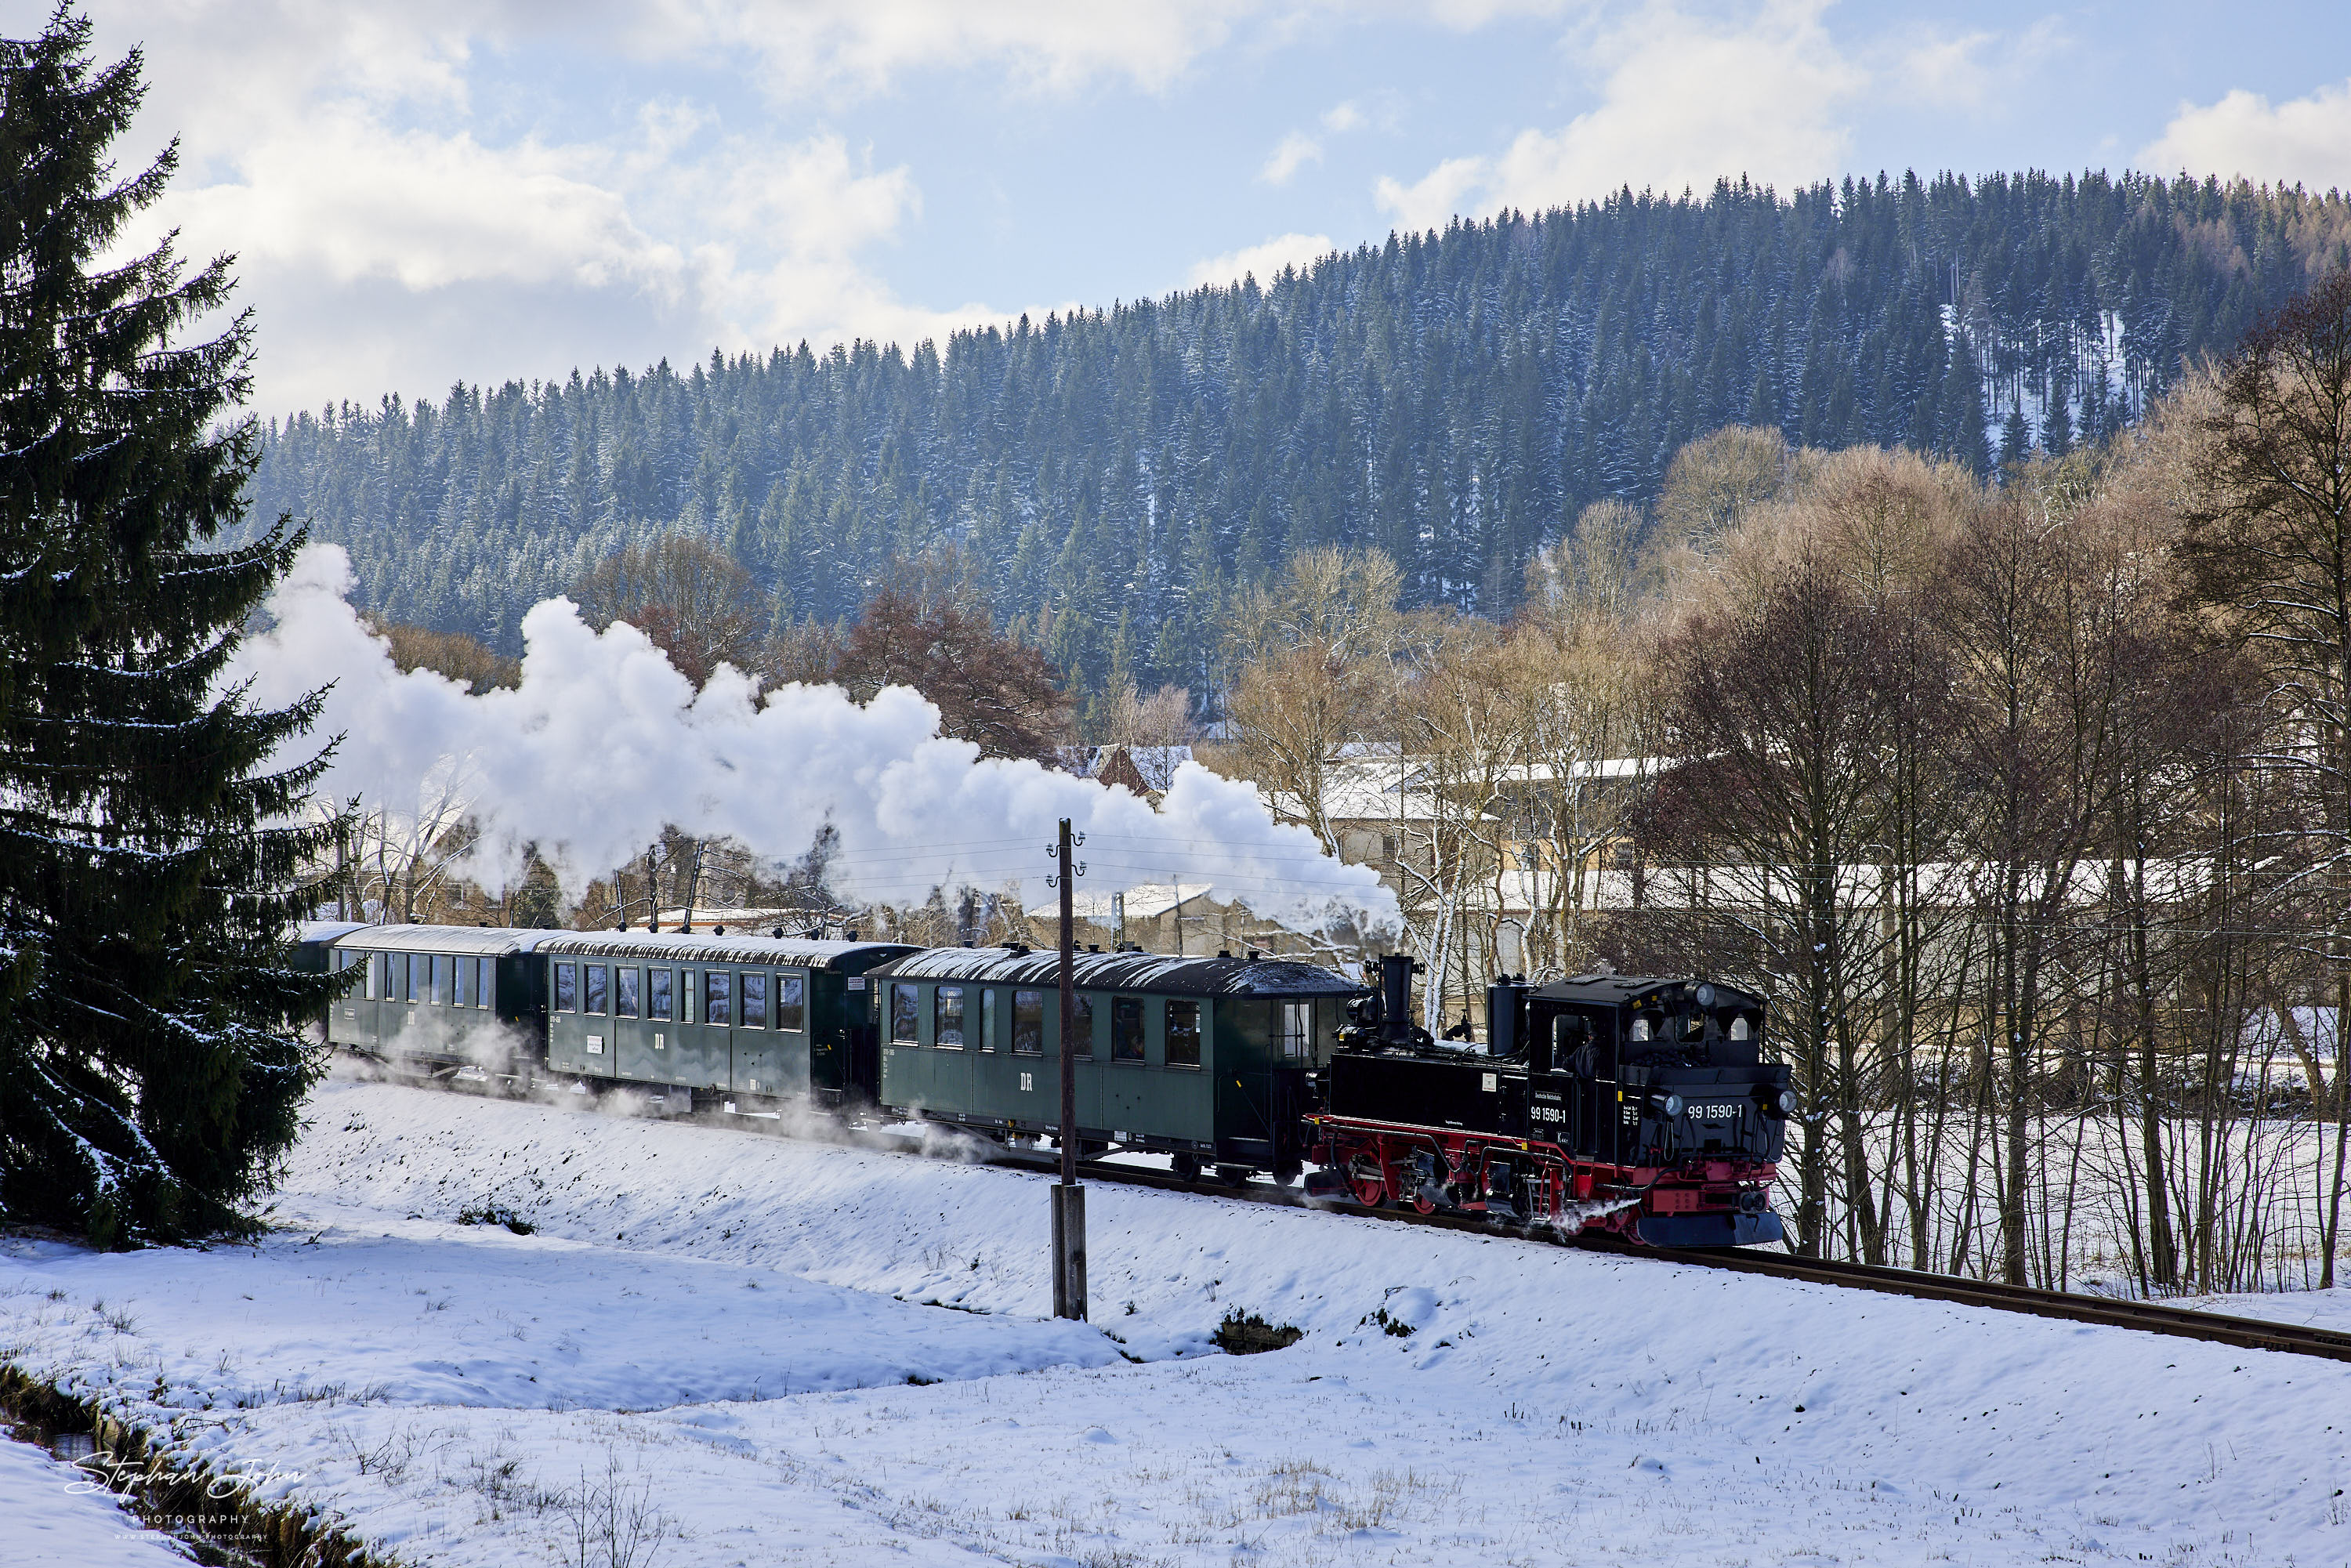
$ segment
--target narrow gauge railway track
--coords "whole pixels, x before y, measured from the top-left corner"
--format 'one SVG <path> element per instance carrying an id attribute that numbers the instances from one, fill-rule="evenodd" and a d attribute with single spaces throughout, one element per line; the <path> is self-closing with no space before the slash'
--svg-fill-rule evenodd
<path id="1" fill-rule="evenodd" d="M 1088 1161 L 1080 1169 L 1090 1178 L 1251 1202 L 1270 1203 L 1551 1244 L 1647 1260 L 1812 1282 L 2217 1343 L 2351 1362 L 2351 1333 L 2176 1307 L 1848 1262 L 1815 1260 L 1757 1249 L 1717 1249 L 1646 1248 L 1603 1237 L 1562 1238 L 1546 1228 L 1517 1226 L 1472 1217 L 1385 1207 L 1374 1210 L 1346 1200 L 1311 1199 L 1271 1186 L 1233 1187 Z"/>
<path id="2" fill-rule="evenodd" d="M 1309 1198 L 1302 1192 L 1263 1183 L 1231 1184 L 1094 1160 L 1081 1161 L 1080 1173 L 1087 1180 L 1242 1202 L 1314 1210 L 1548 1245 L 1562 1245 L 1647 1261 L 1717 1269 L 2055 1319 L 2351 1363 L 2351 1333 L 2135 1301 L 2100 1297 L 1865 1264 L 1809 1259 L 1756 1249 L 1716 1249 L 1641 1248 L 1609 1238 L 1562 1237 L 1551 1227 L 1517 1225 L 1466 1214 L 1426 1213 L 1407 1207 L 1368 1208 L 1347 1199 Z M 1044 1174 L 1059 1172 L 1055 1155 L 987 1145 L 977 1163 Z M 859 1129 L 840 1141 L 843 1145 L 917 1155 L 925 1155 L 923 1137 Z M 703 1112 L 686 1119 L 698 1125 L 761 1128 L 767 1118 Z M 444 1081 L 397 1076 L 390 1081 L 418 1088 Z M 940 1133 L 954 1134 L 953 1124 L 937 1124 Z M 771 1135 L 793 1136 L 776 1124 Z"/>

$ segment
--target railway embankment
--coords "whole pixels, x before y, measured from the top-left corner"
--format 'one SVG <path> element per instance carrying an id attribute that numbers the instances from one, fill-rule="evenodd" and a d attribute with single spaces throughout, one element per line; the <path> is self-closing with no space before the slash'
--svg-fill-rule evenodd
<path id="1" fill-rule="evenodd" d="M 551 1106 L 342 1082 L 323 1088 L 260 1248 L 98 1257 L 50 1243 L 0 1256 L 0 1333 L 41 1376 L 78 1378 L 211 1464 L 302 1473 L 282 1495 L 336 1513 L 366 1548 L 411 1563 L 507 1563 L 552 1551 L 591 1517 L 614 1542 L 658 1541 L 662 1568 L 780 1554 L 807 1562 L 1050 1560 L 1196 1563 L 1558 1560 L 1564 1550 L 1659 1563 L 1949 1557 L 1967 1563 L 2333 1560 L 2346 1555 L 2345 1364 L 1940 1301 L 1514 1242 L 1505 1237 L 1109 1184 L 1091 1200 L 1093 1326 L 1047 1322 L 1044 1177 L 1025 1172 Z M 1301 1331 L 1290 1348 L 1238 1358 L 1215 1350 L 1217 1324 L 1235 1311 Z"/>

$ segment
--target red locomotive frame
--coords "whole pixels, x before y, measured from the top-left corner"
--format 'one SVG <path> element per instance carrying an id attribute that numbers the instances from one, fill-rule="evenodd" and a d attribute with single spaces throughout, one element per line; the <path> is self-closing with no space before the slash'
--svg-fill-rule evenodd
<path id="1" fill-rule="evenodd" d="M 1778 1172 L 1773 1163 L 1739 1160 L 1694 1161 L 1674 1167 L 1627 1166 L 1581 1156 L 1556 1143 L 1449 1127 L 1373 1121 L 1322 1113 L 1306 1117 L 1309 1159 L 1335 1175 L 1349 1197 L 1369 1208 L 1394 1203 L 1426 1214 L 1441 1209 L 1510 1217 L 1521 1223 L 1545 1223 L 1572 1234 L 1587 1228 L 1638 1242 L 1642 1218 L 1750 1214 L 1761 1210 Z M 1513 1193 L 1495 1194 L 1496 1164 L 1508 1164 Z M 1523 1213 L 1516 1197 L 1532 1197 Z"/>

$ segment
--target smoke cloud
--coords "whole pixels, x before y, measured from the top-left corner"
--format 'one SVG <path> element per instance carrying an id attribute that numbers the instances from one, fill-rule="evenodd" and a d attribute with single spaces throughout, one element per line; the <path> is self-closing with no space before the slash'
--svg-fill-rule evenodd
<path id="1" fill-rule="evenodd" d="M 319 733 L 342 736 L 321 793 L 418 817 L 442 818 L 453 800 L 484 827 L 474 872 L 495 888 L 518 873 L 522 843 L 535 841 L 572 890 L 640 854 L 668 823 L 696 834 L 731 836 L 770 858 L 798 857 L 829 823 L 840 836 L 831 874 L 844 890 L 877 902 L 919 904 L 935 889 L 1019 887 L 1024 901 L 1040 901 L 1059 818 L 1086 834 L 1084 890 L 1107 894 L 1146 882 L 1209 881 L 1215 894 L 1297 930 L 1390 930 L 1398 921 L 1395 899 L 1371 868 L 1331 860 L 1308 831 L 1274 823 L 1250 787 L 1185 763 L 1157 809 L 1130 793 L 1023 761 L 981 758 L 972 744 L 939 736 L 937 709 L 913 689 L 892 686 L 861 706 L 836 686 L 786 685 L 760 695 L 748 677 L 724 668 L 698 693 L 644 634 L 622 622 L 595 632 L 566 599 L 540 601 L 522 620 L 526 649 L 519 688 L 479 694 L 426 669 L 402 673 L 350 606 L 352 570 L 339 546 L 309 545 L 267 601 L 274 626 L 245 643 L 228 678 L 251 681 L 251 700 L 277 706 L 331 682 Z"/>

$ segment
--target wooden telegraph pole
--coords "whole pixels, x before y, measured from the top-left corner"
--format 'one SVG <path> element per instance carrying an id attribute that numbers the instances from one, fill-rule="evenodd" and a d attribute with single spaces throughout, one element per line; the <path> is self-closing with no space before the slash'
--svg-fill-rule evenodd
<path id="1" fill-rule="evenodd" d="M 1076 1017 L 1074 967 L 1073 878 L 1084 869 L 1072 863 L 1073 842 L 1082 842 L 1081 835 L 1073 837 L 1071 821 L 1064 818 L 1059 824 L 1056 883 L 1060 894 L 1060 1181 L 1053 1186 L 1051 1217 L 1054 1315 L 1081 1321 L 1086 1317 L 1084 1189 L 1078 1180 L 1079 1138 L 1076 1110 Z"/>

